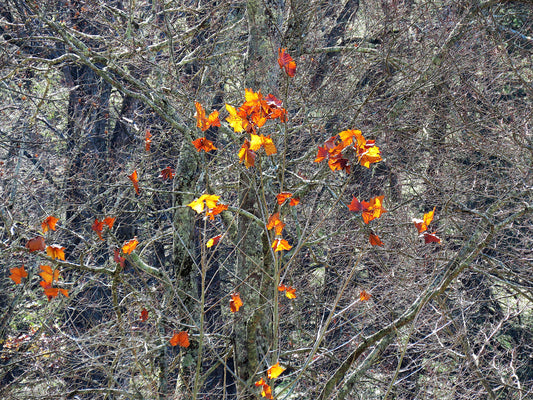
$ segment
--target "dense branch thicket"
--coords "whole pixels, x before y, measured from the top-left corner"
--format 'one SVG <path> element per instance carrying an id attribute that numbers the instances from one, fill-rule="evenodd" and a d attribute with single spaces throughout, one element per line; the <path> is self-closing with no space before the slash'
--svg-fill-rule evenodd
<path id="1" fill-rule="evenodd" d="M 275 399 L 526 399 L 533 395 L 533 278 L 533 125 L 533 7 L 530 1 L 369 1 L 351 0 L 235 1 L 9 0 L 0 3 L 0 277 L 0 397 L 7 399 L 261 399 L 261 377 L 269 384 Z M 226 121 L 226 105 L 241 106 L 247 88 L 282 100 L 288 118 L 268 121 L 257 132 L 272 138 L 278 152 L 270 156 L 258 150 L 255 166 L 247 168 L 237 155 L 249 132 L 236 132 Z M 352 153 L 349 174 L 312 161 L 327 139 L 349 129 L 358 129 L 381 149 L 382 161 L 365 168 Z M 367 224 L 347 207 L 354 196 L 365 201 L 383 195 L 386 213 Z M 216 194 L 229 209 L 209 220 L 186 206 L 203 194 Z M 41 264 L 61 271 L 57 286 L 69 293 L 48 299 L 41 288 Z M 220 113 L 221 126 L 201 132 L 195 119 L 195 102 Z M 36 236 L 65 247 L 65 262 L 25 247 Z M 266 228 L 270 216 L 278 211 L 285 225 L 283 236 L 293 248 L 274 253 L 275 232 Z M 424 243 L 412 221 L 435 208 L 435 217 L 428 230 L 442 239 L 441 243 Z M 277 62 L 279 48 L 286 48 L 297 64 L 296 75 L 290 78 Z M 301 198 L 298 206 L 278 205 L 276 195 L 285 191 Z M 218 148 L 209 152 L 198 152 L 191 142 L 203 136 Z M 189 332 L 189 347 L 172 346 L 169 341 L 176 332 Z M 116 218 L 113 228 L 94 232 L 93 223 L 106 217 Z M 29 275 L 18 284 L 9 278 L 11 269 L 24 266 Z M 136 237 L 140 244 L 130 255 L 119 252 L 124 242 Z M 267 379 L 267 369 L 278 362 L 286 370 L 277 379 Z M 41 224 L 49 216 L 60 218 L 56 229 L 43 233 Z M 230 312 L 229 301 L 238 292 L 244 304 L 238 312 Z M 290 299 L 277 289 L 280 284 L 296 288 L 296 299 Z M 137 195 L 129 176 L 137 170 L 140 190 Z M 377 233 L 384 246 L 371 246 L 368 235 Z M 208 239 L 222 234 L 219 245 L 206 248 Z M 169 166 L 176 174 L 168 180 L 160 172 Z M 362 302 L 363 291 L 372 296 Z"/>

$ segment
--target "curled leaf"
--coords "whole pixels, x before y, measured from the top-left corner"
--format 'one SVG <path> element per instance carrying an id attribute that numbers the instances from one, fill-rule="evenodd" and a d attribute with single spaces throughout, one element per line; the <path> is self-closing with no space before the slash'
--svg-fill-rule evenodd
<path id="1" fill-rule="evenodd" d="M 125 241 L 122 247 L 122 252 L 125 254 L 131 254 L 138 244 L 139 243 L 136 237 L 135 238 Z"/>
<path id="2" fill-rule="evenodd" d="M 196 114 L 195 116 L 197 120 L 197 127 L 204 131 L 208 129 L 213 126 L 220 126 L 219 114 L 217 110 L 213 111 L 206 119 L 206 113 L 202 106 L 199 102 L 195 102 Z"/>
<path id="3" fill-rule="evenodd" d="M 151 143 L 151 138 L 152 136 L 149 130 L 146 130 L 145 137 L 145 151 L 149 152 L 150 151 Z"/>
<path id="4" fill-rule="evenodd" d="M 65 258 L 64 249 L 66 248 L 56 244 L 54 244 L 47 247 L 46 250 L 47 255 L 55 259 L 65 260 Z"/>
<path id="5" fill-rule="evenodd" d="M 196 139 L 192 142 L 194 146 L 197 150 L 199 153 L 202 149 L 206 152 L 212 151 L 217 149 L 214 145 L 212 141 L 209 140 L 204 137 Z"/>
<path id="6" fill-rule="evenodd" d="M 175 173 L 174 169 L 169 166 L 161 170 L 159 177 L 163 179 L 161 180 L 171 180 L 174 178 L 175 174 Z"/>
<path id="7" fill-rule="evenodd" d="M 285 294 L 288 299 L 295 299 L 297 297 L 295 291 L 296 293 L 296 289 L 290 286 L 286 288 L 286 290 Z"/>
<path id="8" fill-rule="evenodd" d="M 39 274 L 43 280 L 47 283 L 52 284 L 55 279 L 56 282 L 59 278 L 59 270 L 56 269 L 52 270 L 52 267 L 48 265 L 40 265 L 40 269 L 43 271 L 39 273 Z"/>
<path id="9" fill-rule="evenodd" d="M 278 63 L 280 67 L 284 69 L 288 76 L 293 77 L 295 76 L 296 68 L 296 64 L 292 57 L 287 53 L 285 48 L 279 48 L 278 51 Z"/>
<path id="10" fill-rule="evenodd" d="M 135 169 L 131 175 L 128 175 L 128 177 L 132 182 L 137 195 L 141 194 L 140 193 L 140 191 L 138 183 L 138 175 L 136 170 Z"/>
<path id="11" fill-rule="evenodd" d="M 282 205 L 286 200 L 292 197 L 292 193 L 288 192 L 282 192 L 276 196 L 277 198 L 278 205 Z"/>
<path id="12" fill-rule="evenodd" d="M 246 138 L 244 143 L 239 151 L 238 155 L 241 164 L 243 161 L 247 169 L 248 168 L 252 166 L 254 166 L 255 162 L 256 154 L 250 147 L 250 143 Z"/>

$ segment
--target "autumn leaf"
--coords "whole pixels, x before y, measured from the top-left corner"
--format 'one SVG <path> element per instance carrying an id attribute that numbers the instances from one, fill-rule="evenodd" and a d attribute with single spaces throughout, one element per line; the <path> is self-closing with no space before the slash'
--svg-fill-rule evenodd
<path id="1" fill-rule="evenodd" d="M 249 149 L 255 152 L 259 150 L 262 146 L 264 148 L 267 155 L 269 156 L 278 152 L 270 136 L 265 137 L 263 134 L 259 135 L 251 134 L 251 139 Z"/>
<path id="2" fill-rule="evenodd" d="M 103 240 L 102 233 L 104 224 L 103 221 L 99 221 L 98 219 L 95 219 L 94 223 L 92 224 L 91 229 L 95 231 L 101 240 Z"/>
<path id="3" fill-rule="evenodd" d="M 279 48 L 278 51 L 278 63 L 280 67 L 284 69 L 288 76 L 293 77 L 295 76 L 296 68 L 296 64 L 292 57 L 287 53 L 285 48 Z"/>
<path id="4" fill-rule="evenodd" d="M 262 397 L 264 397 L 268 399 L 273 399 L 272 391 L 271 387 L 267 384 L 263 384 L 261 393 Z"/>
<path id="5" fill-rule="evenodd" d="M 284 284 L 280 284 L 277 289 L 278 289 L 278 291 L 282 292 L 286 290 L 287 288 Z"/>
<path id="6" fill-rule="evenodd" d="M 40 269 L 43 271 L 39 273 L 39 274 L 43 280 L 47 283 L 51 285 L 55 279 L 56 282 L 59 278 L 59 270 L 56 269 L 52 270 L 52 267 L 48 265 L 40 265 Z"/>
<path id="7" fill-rule="evenodd" d="M 282 367 L 280 367 L 279 362 L 274 365 L 270 367 L 267 371 L 267 375 L 269 379 L 274 379 L 278 377 L 284 370 L 285 372 L 285 368 Z"/>
<path id="8" fill-rule="evenodd" d="M 359 212 L 365 210 L 366 210 L 369 205 L 367 202 L 361 202 L 354 196 L 351 203 L 348 206 L 348 207 L 350 211 Z"/>
<path id="9" fill-rule="evenodd" d="M 113 229 L 112 228 L 116 219 L 115 217 L 105 217 L 103 221 L 104 224 L 108 226 L 109 229 Z"/>
<path id="10" fill-rule="evenodd" d="M 170 339 L 170 343 L 173 347 L 178 345 L 181 347 L 185 347 L 186 349 L 190 345 L 188 332 L 184 331 L 174 333 L 173 337 Z"/>
<path id="11" fill-rule="evenodd" d="M 298 197 L 295 197 L 291 198 L 291 199 L 289 203 L 290 206 L 295 206 L 299 204 L 300 202 L 300 198 Z"/>
<path id="12" fill-rule="evenodd" d="M 151 138 L 152 136 L 149 130 L 146 130 L 145 137 L 145 151 L 149 152 L 150 151 L 151 143 Z"/>
<path id="13" fill-rule="evenodd" d="M 209 239 L 206 244 L 206 247 L 209 248 L 217 245 L 220 240 L 222 236 L 223 235 L 218 235 L 214 237 Z"/>
<path id="14" fill-rule="evenodd" d="M 367 301 L 371 298 L 371 294 L 370 294 L 364 290 L 363 289 L 360 293 L 359 297 L 361 302 Z"/>
<path id="15" fill-rule="evenodd" d="M 212 141 L 208 140 L 204 137 L 196 139 L 192 142 L 194 146 L 197 150 L 199 153 L 202 149 L 206 152 L 207 152 L 218 149 L 214 146 Z"/>
<path id="16" fill-rule="evenodd" d="M 226 109 L 230 115 L 225 119 L 234 130 L 237 133 L 244 131 L 249 124 L 246 118 L 246 114 L 243 115 L 243 113 L 236 110 L 233 106 L 226 104 Z"/>
<path id="17" fill-rule="evenodd" d="M 279 218 L 279 212 L 277 212 L 269 217 L 269 219 L 267 223 L 267 230 L 271 230 L 271 229 L 275 228 L 276 235 L 281 235 L 285 225 Z"/>
<path id="18" fill-rule="evenodd" d="M 254 383 L 256 387 L 262 386 L 262 385 L 266 384 L 266 381 L 262 378 L 258 381 L 257 381 Z"/>
<path id="19" fill-rule="evenodd" d="M 124 269 L 125 263 L 125 258 L 120 256 L 120 250 L 117 248 L 115 248 L 114 251 L 114 261 L 120 265 L 121 269 Z"/>
<path id="20" fill-rule="evenodd" d="M 29 274 L 25 271 L 24 266 L 12 268 L 11 267 L 10 272 L 11 272 L 10 279 L 12 279 L 15 283 L 16 284 L 20 284 L 22 278 L 26 278 Z"/>
<path id="21" fill-rule="evenodd" d="M 149 314 L 147 310 L 144 307 L 141 312 L 140 317 L 141 322 L 146 322 L 148 318 L 148 314 Z"/>
<path id="22" fill-rule="evenodd" d="M 292 193 L 286 192 L 282 192 L 276 196 L 278 204 L 278 205 L 282 205 L 286 200 L 292 197 Z"/>
<path id="23" fill-rule="evenodd" d="M 418 231 L 419 235 L 420 234 L 428 229 L 428 227 L 432 221 L 434 216 L 434 214 L 436 207 L 434 207 L 433 210 L 425 214 L 424 215 L 422 220 L 418 219 L 413 219 L 413 222 Z"/>
<path id="24" fill-rule="evenodd" d="M 370 244 L 373 246 L 381 246 L 381 248 L 384 244 L 383 243 L 378 236 L 378 235 L 371 233 L 370 232 L 369 238 Z"/>
<path id="25" fill-rule="evenodd" d="M 210 220 L 214 220 L 214 217 L 224 211 L 228 209 L 228 205 L 224 204 L 215 204 L 217 205 L 213 208 L 207 210 L 206 213 L 206 217 L 209 217 Z"/>
<path id="26" fill-rule="evenodd" d="M 136 170 L 135 169 L 131 175 L 128 175 L 128 177 L 132 182 L 137 195 L 141 194 L 140 193 L 140 191 L 138 183 L 138 175 Z"/>
<path id="27" fill-rule="evenodd" d="M 43 233 L 46 233 L 49 229 L 55 231 L 56 229 L 56 223 L 60 220 L 57 218 L 52 216 L 48 216 L 42 223 L 41 225 Z"/>
<path id="28" fill-rule="evenodd" d="M 136 237 L 135 238 L 125 241 L 122 247 L 122 252 L 125 254 L 131 254 L 135 248 L 136 248 L 139 243 Z"/>
<path id="29" fill-rule="evenodd" d="M 61 247 L 60 245 L 54 244 L 47 247 L 46 250 L 47 255 L 55 259 L 65 260 L 65 256 L 64 251 L 65 247 Z"/>
<path id="30" fill-rule="evenodd" d="M 380 151 L 378 147 L 374 145 L 374 141 L 369 140 L 364 147 L 359 148 L 358 156 L 359 158 L 359 163 L 366 168 L 370 168 L 370 164 L 375 163 L 383 160 L 380 155 Z"/>
<path id="31" fill-rule="evenodd" d="M 291 299 L 295 299 L 297 297 L 295 291 L 296 293 L 296 289 L 290 286 L 286 288 L 285 294 L 287 298 Z"/>
<path id="32" fill-rule="evenodd" d="M 241 164 L 244 160 L 244 163 L 247 169 L 248 168 L 252 166 L 254 166 L 256 155 L 256 153 L 250 149 L 250 143 L 246 138 L 244 143 L 239 151 L 238 155 Z"/>
<path id="33" fill-rule="evenodd" d="M 44 281 L 41 281 L 40 284 L 43 288 L 44 289 L 44 293 L 47 297 L 49 302 L 52 298 L 53 298 L 58 296 L 59 290 L 58 288 L 55 288 L 51 286 L 52 285 Z"/>
<path id="34" fill-rule="evenodd" d="M 196 114 L 195 116 L 197 120 L 197 127 L 204 131 L 208 129 L 213 126 L 217 126 L 220 127 L 219 113 L 215 109 L 206 119 L 205 112 L 202 106 L 199 102 L 195 102 Z"/>
<path id="35" fill-rule="evenodd" d="M 440 238 L 436 236 L 436 232 L 430 233 L 426 232 L 425 231 L 423 235 L 426 244 L 431 243 L 441 243 L 441 239 Z"/>
<path id="36" fill-rule="evenodd" d="M 284 239 L 275 239 L 272 244 L 272 248 L 274 249 L 274 252 L 276 252 L 284 250 L 289 250 L 293 247 Z"/>
<path id="37" fill-rule="evenodd" d="M 31 239 L 27 242 L 25 247 L 29 249 L 30 252 L 39 251 L 44 251 L 46 247 L 45 244 L 44 237 L 40 236 Z"/>
<path id="38" fill-rule="evenodd" d="M 217 205 L 218 200 L 221 196 L 205 194 L 187 205 L 189 207 L 190 207 L 198 213 L 201 213 L 206 207 L 209 209 L 214 209 Z"/>
<path id="39" fill-rule="evenodd" d="M 163 179 L 161 180 L 172 180 L 175 175 L 175 171 L 169 166 L 160 171 L 160 175 L 159 177 Z"/>
<path id="40" fill-rule="evenodd" d="M 374 219 L 380 218 L 382 214 L 386 213 L 388 211 L 382 207 L 382 202 L 385 196 L 379 196 L 370 200 L 368 208 L 362 212 L 363 221 L 367 224 Z"/>
<path id="41" fill-rule="evenodd" d="M 363 147 L 366 143 L 366 141 L 363 136 L 361 131 L 359 130 L 345 130 L 347 131 L 340 132 L 339 135 L 340 138 L 343 143 L 344 147 L 348 147 L 349 146 L 353 143 L 357 146 L 363 145 Z"/>
<path id="42" fill-rule="evenodd" d="M 235 293 L 231 295 L 230 304 L 230 310 L 233 314 L 234 313 L 240 310 L 239 309 L 243 304 L 242 299 L 241 301 L 240 295 L 239 293 Z"/>

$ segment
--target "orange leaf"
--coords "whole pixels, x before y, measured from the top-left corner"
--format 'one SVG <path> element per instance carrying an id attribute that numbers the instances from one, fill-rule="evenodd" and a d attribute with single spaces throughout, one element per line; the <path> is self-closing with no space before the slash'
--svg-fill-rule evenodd
<path id="1" fill-rule="evenodd" d="M 367 209 L 362 212 L 363 221 L 367 224 L 374 219 L 380 218 L 382 214 L 386 213 L 388 211 L 382 207 L 382 202 L 385 196 L 379 196 L 374 198 L 369 201 Z"/>
<path id="2" fill-rule="evenodd" d="M 172 180 L 175 175 L 175 173 L 173 169 L 169 166 L 165 168 L 160 172 L 160 176 L 158 176 L 164 180 Z"/>
<path id="3" fill-rule="evenodd" d="M 292 197 L 292 193 L 286 192 L 282 192 L 276 196 L 277 198 L 278 205 L 282 205 L 287 199 Z"/>
<path id="4" fill-rule="evenodd" d="M 269 379 L 273 379 L 278 377 L 284 370 L 285 372 L 285 369 L 286 368 L 280 367 L 279 362 L 274 365 L 270 367 L 267 371 L 267 375 Z"/>
<path id="5" fill-rule="evenodd" d="M 270 216 L 267 225 L 267 230 L 272 230 L 270 229 L 275 228 L 276 235 L 281 235 L 285 225 L 279 218 L 279 212 L 276 213 Z"/>
<path id="6" fill-rule="evenodd" d="M 376 235 L 372 233 L 370 233 L 369 238 L 370 244 L 373 246 L 383 246 L 383 244 L 378 235 Z"/>
<path id="7" fill-rule="evenodd" d="M 146 130 L 145 139 L 145 149 L 147 152 L 150 151 L 151 143 L 151 138 L 152 136 L 149 130 Z"/>
<path id="8" fill-rule="evenodd" d="M 285 294 L 287 298 L 291 299 L 295 299 L 297 297 L 295 292 L 296 290 L 296 289 L 290 286 L 286 288 L 286 292 Z"/>
<path id="9" fill-rule="evenodd" d="M 138 183 L 138 175 L 136 170 L 135 169 L 131 175 L 128 175 L 128 177 L 132 182 L 137 195 L 141 194 L 140 193 L 140 191 Z"/>
<path id="10" fill-rule="evenodd" d="M 113 226 L 116 219 L 115 217 L 105 217 L 103 221 L 103 224 L 107 225 L 110 228 L 108 229 L 112 229 Z"/>
<path id="11" fill-rule="evenodd" d="M 51 285 L 55 279 L 56 282 L 59 278 L 59 270 L 56 269 L 52 270 L 51 266 L 47 265 L 40 265 L 40 269 L 43 271 L 39 273 L 39 274 L 45 282 Z"/>
<path id="12" fill-rule="evenodd" d="M 300 198 L 298 197 L 293 197 L 290 201 L 289 205 L 291 206 L 295 206 L 299 204 L 300 202 Z"/>
<path id="13" fill-rule="evenodd" d="M 131 254 L 133 251 L 137 246 L 139 242 L 138 241 L 136 236 L 135 238 L 125 241 L 122 247 L 122 252 L 125 254 Z"/>
<path id="14" fill-rule="evenodd" d="M 197 150 L 199 153 L 202 149 L 206 152 L 207 152 L 218 149 L 214 146 L 212 141 L 208 140 L 204 137 L 196 139 L 192 142 L 194 146 Z"/>
<path id="15" fill-rule="evenodd" d="M 65 260 L 64 248 L 59 245 L 55 244 L 54 244 L 47 247 L 46 250 L 47 255 L 55 259 Z"/>
<path id="16" fill-rule="evenodd" d="M 256 155 L 256 153 L 250 149 L 250 144 L 246 138 L 244 143 L 239 151 L 238 155 L 241 163 L 244 161 L 246 168 L 249 168 L 250 166 L 254 166 Z"/>
<path id="17" fill-rule="evenodd" d="M 25 271 L 24 266 L 12 268 L 10 270 L 11 274 L 10 277 L 15 283 L 16 284 L 20 284 L 22 278 L 26 278 L 29 274 Z"/>
<path id="18" fill-rule="evenodd" d="M 363 145 L 363 147 L 366 143 L 366 141 L 363 136 L 360 130 L 345 130 L 347 131 L 340 132 L 339 135 L 340 138 L 343 143 L 344 147 L 346 147 L 350 145 L 355 142 L 356 146 Z"/>
<path id="19" fill-rule="evenodd" d="M 280 67 L 280 68 L 284 68 L 288 76 L 293 77 L 295 76 L 296 68 L 296 64 L 295 62 L 290 55 L 286 53 L 286 49 L 282 48 L 284 49 L 279 48 L 278 51 L 278 63 Z"/>
<path id="20" fill-rule="evenodd" d="M 65 297 L 69 297 L 68 292 L 68 290 L 67 289 L 59 288 L 59 292 L 61 292 Z"/>
<path id="21" fill-rule="evenodd" d="M 233 314 L 234 313 L 240 310 L 239 309 L 243 304 L 243 303 L 240 297 L 239 293 L 235 293 L 231 295 L 230 304 L 230 310 Z"/>
<path id="22" fill-rule="evenodd" d="M 215 216 L 228 209 L 228 205 L 224 204 L 215 204 L 217 205 L 213 208 L 206 211 L 206 216 L 210 218 L 210 220 L 214 220 L 214 216 Z"/>
<path id="23" fill-rule="evenodd" d="M 263 384 L 261 393 L 262 397 L 264 397 L 268 399 L 273 399 L 272 391 L 270 386 L 267 384 Z"/>
<path id="24" fill-rule="evenodd" d="M 431 243 L 441 243 L 441 239 L 440 238 L 436 236 L 436 232 L 430 233 L 424 232 L 423 236 L 426 244 Z"/>
<path id="25" fill-rule="evenodd" d="M 274 249 L 274 252 L 285 250 L 289 250 L 293 247 L 284 239 L 275 239 L 272 244 L 272 248 Z"/>
<path id="26" fill-rule="evenodd" d="M 284 284 L 280 284 L 278 287 L 278 291 L 282 292 L 286 290 L 287 288 Z"/>
<path id="27" fill-rule="evenodd" d="M 365 146 L 358 151 L 359 160 L 360 164 L 366 168 L 370 168 L 370 163 L 376 163 L 382 160 L 380 153 L 379 147 L 373 145 L 374 141 L 369 140 Z"/>
<path id="28" fill-rule="evenodd" d="M 53 298 L 58 296 L 59 290 L 58 288 L 54 288 L 48 283 L 44 281 L 41 281 L 40 284 L 43 288 L 44 290 L 44 294 L 48 297 L 48 301 L 49 301 Z"/>
<path id="29" fill-rule="evenodd" d="M 218 235 L 214 237 L 209 239 L 206 244 L 206 247 L 209 248 L 214 246 L 217 245 L 220 240 L 222 236 L 223 235 Z"/>
<path id="30" fill-rule="evenodd" d="M 371 294 L 370 294 L 364 290 L 363 289 L 360 293 L 360 301 L 362 302 L 367 301 L 371 298 Z"/>
<path id="31" fill-rule="evenodd" d="M 434 209 L 428 213 L 424 214 L 423 220 L 417 219 L 413 219 L 414 224 L 417 229 L 419 234 L 420 234 L 428 229 L 428 227 L 432 221 L 434 216 L 434 214 L 436 207 L 434 207 Z"/>
<path id="32" fill-rule="evenodd" d="M 251 134 L 250 150 L 257 151 L 262 147 L 264 148 L 267 155 L 269 156 L 278 152 L 270 136 L 265 137 L 263 134 L 259 135 Z"/>
<path id="33" fill-rule="evenodd" d="M 54 231 L 56 230 L 56 224 L 59 220 L 58 218 L 51 216 L 49 216 L 42 222 L 41 226 L 43 231 L 43 233 L 45 233 L 50 229 Z"/>
<path id="34" fill-rule="evenodd" d="M 180 332 L 174 333 L 173 337 L 170 340 L 170 344 L 173 346 L 179 345 L 181 347 L 185 347 L 185 348 L 189 347 L 190 343 L 189 340 L 189 336 L 187 332 L 186 331 L 182 331 Z"/>
<path id="35" fill-rule="evenodd" d="M 226 109 L 230 115 L 226 119 L 226 120 L 234 130 L 234 131 L 238 133 L 244 131 L 249 124 L 246 118 L 246 115 L 241 112 L 236 110 L 233 106 L 226 104 Z"/>
<path id="36" fill-rule="evenodd" d="M 45 244 L 44 237 L 40 236 L 30 239 L 26 244 L 26 248 L 28 248 L 30 252 L 39 251 L 41 251 L 45 250 Z"/>
<path id="37" fill-rule="evenodd" d="M 148 312 L 144 307 L 141 312 L 140 319 L 143 322 L 147 321 L 148 317 Z"/>
<path id="38" fill-rule="evenodd" d="M 259 381 L 257 381 L 254 383 L 256 387 L 261 386 L 267 383 L 266 382 L 262 377 Z"/>
<path id="39" fill-rule="evenodd" d="M 208 129 L 213 126 L 220 126 L 219 114 L 216 110 L 211 113 L 206 119 L 205 115 L 205 111 L 199 102 L 195 102 L 196 114 L 195 116 L 197 120 L 197 125 L 202 131 L 206 131 Z"/>

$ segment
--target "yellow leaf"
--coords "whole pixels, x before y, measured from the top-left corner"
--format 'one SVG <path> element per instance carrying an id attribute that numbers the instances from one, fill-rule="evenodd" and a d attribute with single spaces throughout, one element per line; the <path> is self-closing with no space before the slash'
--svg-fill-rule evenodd
<path id="1" fill-rule="evenodd" d="M 267 371 L 267 375 L 269 379 L 273 379 L 278 377 L 284 370 L 285 372 L 285 369 L 286 368 L 280 367 L 279 362 L 274 365 L 270 367 Z"/>

